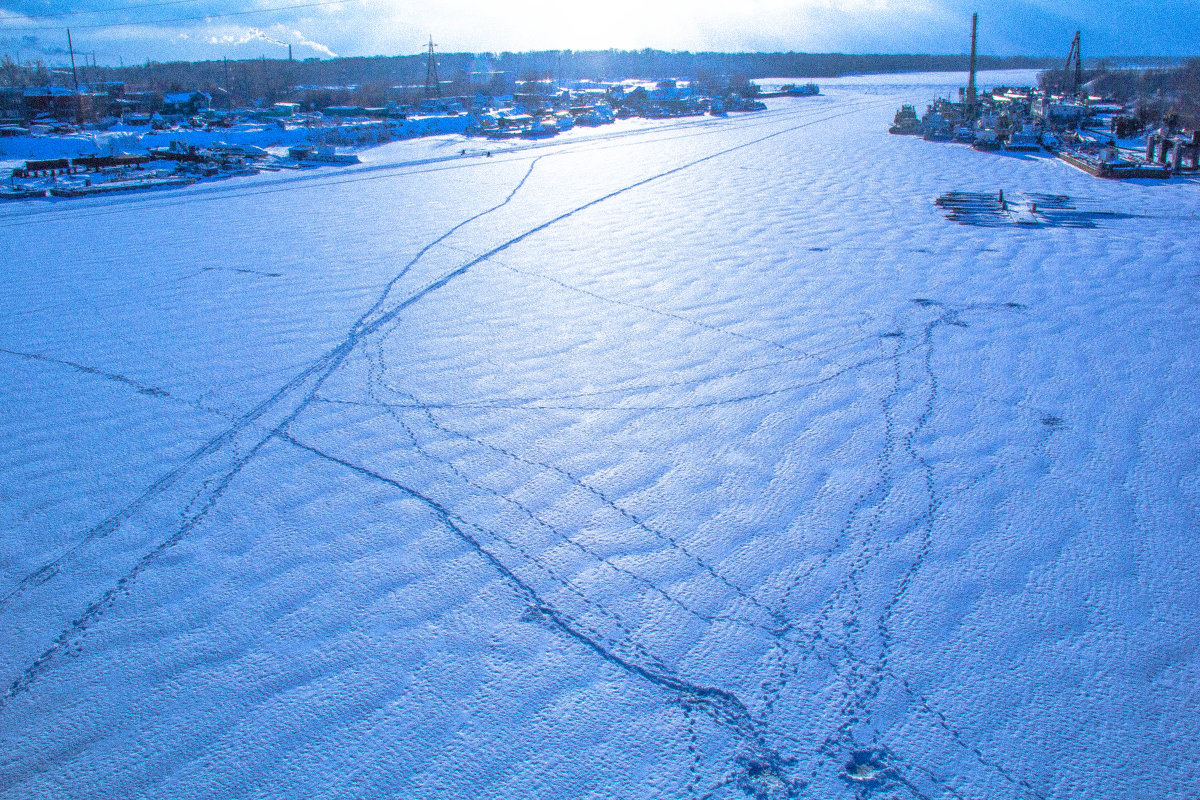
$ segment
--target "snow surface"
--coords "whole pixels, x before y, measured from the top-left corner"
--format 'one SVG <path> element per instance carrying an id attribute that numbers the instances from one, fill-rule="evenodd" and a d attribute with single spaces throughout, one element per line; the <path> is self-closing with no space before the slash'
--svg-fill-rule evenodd
<path id="1" fill-rule="evenodd" d="M 615 798 L 619 797 L 1186 798 L 1197 791 L 1200 473 L 1198 187 L 1193 181 L 1106 183 L 1044 156 L 990 154 L 885 133 L 897 105 L 947 94 L 958 75 L 823 80 L 823 97 L 773 100 L 768 112 L 557 140 L 486 157 L 454 158 L 462 140 L 397 143 L 366 152 L 358 172 L 323 170 L 139 196 L 0 207 L 5 281 L 0 292 L 0 679 L 0 797 Z M 1097 226 L 955 225 L 932 200 L 949 191 L 994 192 L 1070 195 Z"/>

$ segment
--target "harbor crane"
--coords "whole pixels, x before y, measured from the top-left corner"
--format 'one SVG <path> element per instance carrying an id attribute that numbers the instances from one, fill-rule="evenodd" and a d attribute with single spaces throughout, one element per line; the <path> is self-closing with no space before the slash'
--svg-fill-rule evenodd
<path id="1" fill-rule="evenodd" d="M 1081 31 L 1076 31 L 1064 67 L 1064 74 L 1070 82 L 1070 95 L 1075 96 L 1079 93 L 1082 83 L 1082 71 L 1080 45 Z"/>
<path id="2" fill-rule="evenodd" d="M 976 116 L 977 97 L 976 82 L 977 26 L 978 13 L 973 13 L 972 17 L 971 40 L 968 83 L 965 100 L 965 115 L 968 120 L 974 120 Z"/>

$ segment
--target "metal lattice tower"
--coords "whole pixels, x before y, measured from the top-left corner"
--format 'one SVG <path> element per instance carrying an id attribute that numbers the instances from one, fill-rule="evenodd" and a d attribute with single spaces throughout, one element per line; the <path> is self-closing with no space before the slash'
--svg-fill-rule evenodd
<path id="1" fill-rule="evenodd" d="M 427 64 L 425 87 L 425 94 L 426 98 L 441 97 L 439 77 L 437 71 L 437 65 L 432 37 L 429 38 Z"/>
<path id="2" fill-rule="evenodd" d="M 1071 46 L 1064 69 L 1065 72 L 1071 82 L 1071 95 L 1077 95 L 1082 83 L 1082 75 L 1081 52 L 1080 48 L 1081 40 L 1081 31 L 1076 31 Z"/>

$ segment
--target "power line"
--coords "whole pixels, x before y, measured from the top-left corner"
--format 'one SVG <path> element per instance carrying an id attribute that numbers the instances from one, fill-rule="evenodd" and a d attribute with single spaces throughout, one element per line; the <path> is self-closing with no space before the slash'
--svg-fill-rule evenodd
<path id="1" fill-rule="evenodd" d="M 37 14 L 21 14 L 26 19 L 38 19 L 61 18 L 93 14 L 99 14 L 146 8 L 178 5 L 182 4 L 200 2 L 200 0 L 166 0 L 162 2 L 157 2 L 98 9 Z"/>
<path id="2" fill-rule="evenodd" d="M 103 23 L 71 26 L 76 29 L 104 29 L 124 27 L 151 26 L 177 22 L 209 20 L 219 18 L 234 17 L 282 11 L 344 4 L 359 0 L 322 0 L 318 2 L 312 2 L 234 12 L 213 13 L 209 14 L 153 20 L 113 23 Z M 55 30 L 60 30 L 62 26 L 39 26 L 35 27 L 20 27 L 2 29 L 10 32 L 25 32 Z"/>

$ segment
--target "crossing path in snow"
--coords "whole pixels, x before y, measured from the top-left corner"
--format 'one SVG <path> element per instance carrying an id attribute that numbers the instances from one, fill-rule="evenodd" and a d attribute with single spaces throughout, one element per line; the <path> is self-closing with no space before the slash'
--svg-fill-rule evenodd
<path id="1" fill-rule="evenodd" d="M 143 796 L 663 796 L 1067 797 L 1100 790 L 1184 797 L 1194 769 L 1183 747 L 1195 724 L 1183 714 L 1197 627 L 1181 601 L 1195 585 L 1188 522 L 1195 507 L 1195 405 L 1188 402 L 1197 273 L 1178 220 L 1155 211 L 1194 199 L 1195 185 L 1103 184 L 1048 159 L 1014 159 L 883 133 L 894 106 L 945 90 L 932 78 L 891 85 L 833 84 L 819 107 L 780 100 L 776 113 L 435 164 L 402 153 L 357 175 L 330 175 L 6 216 L 19 253 L 0 299 L 6 486 L 3 550 L 3 750 L 0 795 Z M 1090 228 L 968 228 L 946 221 L 932 200 L 951 191 L 988 193 L 1002 185 L 1011 193 L 1071 195 L 1121 213 Z"/>

